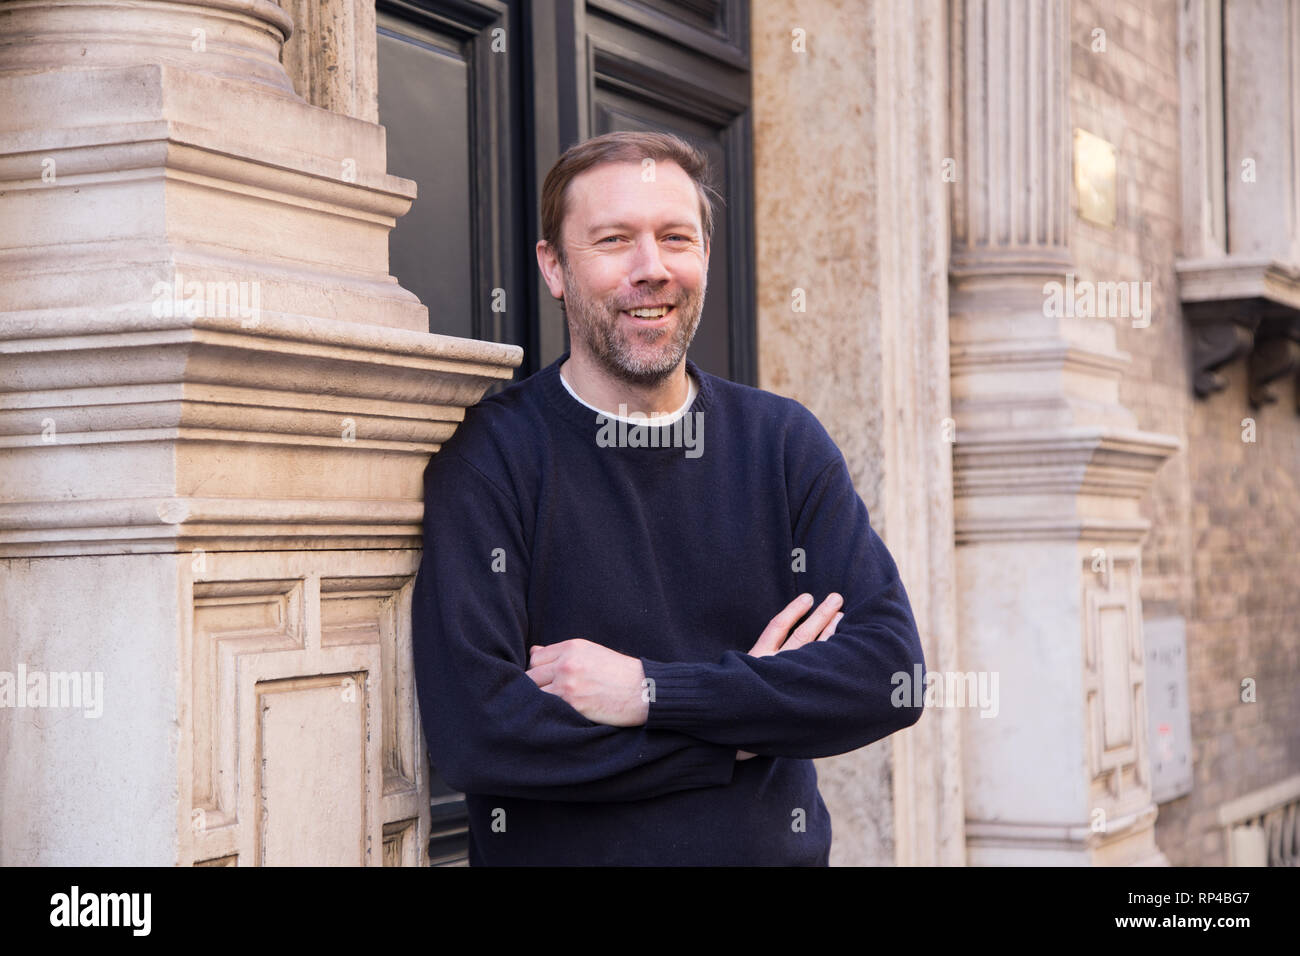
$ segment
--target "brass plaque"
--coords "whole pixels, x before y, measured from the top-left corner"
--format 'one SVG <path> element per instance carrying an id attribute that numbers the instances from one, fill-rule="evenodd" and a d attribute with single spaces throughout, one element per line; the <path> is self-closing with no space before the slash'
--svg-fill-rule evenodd
<path id="1" fill-rule="evenodd" d="M 1114 228 L 1116 222 L 1116 185 L 1117 151 L 1114 145 L 1099 137 L 1080 128 L 1074 128 L 1074 181 L 1078 204 L 1078 213 L 1084 219 L 1102 226 Z"/>

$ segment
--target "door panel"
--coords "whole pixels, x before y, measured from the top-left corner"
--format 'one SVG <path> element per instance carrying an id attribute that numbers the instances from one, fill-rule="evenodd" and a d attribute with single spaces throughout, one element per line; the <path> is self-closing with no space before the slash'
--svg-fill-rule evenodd
<path id="1" fill-rule="evenodd" d="M 379 117 L 387 132 L 389 172 L 417 181 L 418 197 L 390 234 L 390 272 L 428 306 L 430 332 L 525 345 L 530 305 L 519 270 L 523 260 L 517 247 L 525 229 L 523 187 L 524 131 L 517 91 L 522 53 L 512 41 L 518 18 L 509 4 L 495 0 L 379 0 L 378 5 Z"/>
<path id="2" fill-rule="evenodd" d="M 546 173 L 564 150 L 591 135 L 616 130 L 658 130 L 676 133 L 708 153 L 723 204 L 716 208 L 705 310 L 689 354 L 703 369 L 742 383 L 757 383 L 754 299 L 748 9 L 743 0 L 378 0 L 379 116 L 387 131 L 389 172 L 418 182 L 418 198 L 390 235 L 390 272 L 429 307 L 430 331 L 522 345 L 526 353 L 516 381 L 549 364 L 569 347 L 564 318 L 539 275 L 533 249 L 540 232 L 540 192 Z M 463 864 L 467 855 L 467 820 L 463 798 L 443 783 L 433 768 L 432 863 Z"/>
<path id="3" fill-rule="evenodd" d="M 416 294 L 429 310 L 431 331 L 478 338 L 475 317 L 472 197 L 473 185 L 468 144 L 464 136 L 446 136 L 445 130 L 468 131 L 470 86 L 469 65 L 459 43 L 409 23 L 398 24 L 381 15 L 378 42 L 379 65 L 380 121 L 386 125 L 389 173 L 417 181 L 419 193 L 409 212 L 397 221 L 390 237 L 390 269 L 404 287 Z"/>

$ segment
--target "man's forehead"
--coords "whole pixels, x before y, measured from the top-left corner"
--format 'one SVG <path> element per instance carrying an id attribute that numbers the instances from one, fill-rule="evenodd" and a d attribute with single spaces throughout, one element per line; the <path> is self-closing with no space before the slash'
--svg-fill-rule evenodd
<path id="1" fill-rule="evenodd" d="M 586 220 L 597 218 L 613 223 L 644 211 L 647 202 L 653 201 L 656 206 L 680 204 L 687 220 L 698 221 L 698 198 L 693 181 L 680 166 L 669 160 L 656 162 L 652 168 L 633 161 L 602 163 L 576 176 L 570 184 L 572 205 L 569 210 Z"/>

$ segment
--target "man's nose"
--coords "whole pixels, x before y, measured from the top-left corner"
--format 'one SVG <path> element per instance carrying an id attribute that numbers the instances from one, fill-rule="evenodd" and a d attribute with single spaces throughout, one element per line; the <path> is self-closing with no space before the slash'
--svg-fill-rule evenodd
<path id="1" fill-rule="evenodd" d="M 650 236 L 639 239 L 634 252 L 629 281 L 634 284 L 641 282 L 661 283 L 671 279 L 671 274 L 664 265 L 656 237 Z"/>

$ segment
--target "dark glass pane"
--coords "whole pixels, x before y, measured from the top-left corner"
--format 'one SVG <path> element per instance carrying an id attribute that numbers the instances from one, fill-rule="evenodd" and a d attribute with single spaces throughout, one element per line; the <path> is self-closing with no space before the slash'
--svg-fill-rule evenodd
<path id="1" fill-rule="evenodd" d="M 469 67 L 457 44 L 426 29 L 381 15 L 378 42 L 379 82 L 379 117 L 387 132 L 389 173 L 417 181 L 419 192 L 410 212 L 400 218 L 390 235 L 390 270 L 402 286 L 416 294 L 429 309 L 430 331 L 466 337 L 473 336 L 473 274 L 472 175 L 469 157 Z"/>

